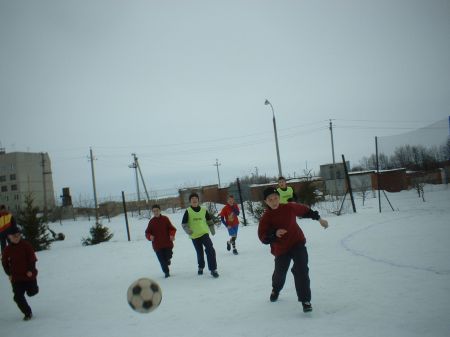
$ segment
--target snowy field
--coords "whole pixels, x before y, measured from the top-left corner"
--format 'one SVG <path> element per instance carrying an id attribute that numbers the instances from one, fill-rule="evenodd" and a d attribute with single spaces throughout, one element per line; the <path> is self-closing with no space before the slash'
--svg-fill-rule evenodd
<path id="1" fill-rule="evenodd" d="M 165 279 L 150 244 L 143 236 L 148 220 L 130 216 L 131 242 L 127 241 L 124 216 L 102 221 L 115 234 L 111 242 L 82 248 L 80 238 L 88 236 L 90 225 L 87 220 L 67 221 L 50 225 L 55 231 L 65 233 L 67 240 L 53 243 L 51 250 L 38 252 L 38 264 L 40 293 L 29 301 L 35 316 L 30 322 L 22 322 L 22 316 L 12 299 L 11 287 L 5 274 L 0 274 L 0 333 L 2 337 L 26 336 L 39 337 L 86 337 L 211 336 L 279 337 L 302 336 L 314 337 L 409 336 L 450 336 L 450 189 L 446 186 L 426 186 L 424 203 L 414 190 L 388 194 L 396 211 L 392 212 L 383 197 L 383 213 L 378 213 L 378 199 L 368 199 L 364 208 L 357 199 L 358 213 L 339 216 L 322 214 L 331 224 L 326 231 L 315 221 L 299 220 L 308 241 L 313 312 L 304 315 L 296 296 L 291 272 L 277 302 L 269 302 L 273 261 L 268 248 L 257 240 L 257 223 L 240 228 L 237 245 L 240 254 L 236 257 L 226 250 L 227 231 L 222 226 L 213 238 L 217 255 L 219 278 L 214 280 L 208 272 L 198 277 L 195 252 L 190 239 L 182 231 L 180 223 L 183 212 L 167 214 L 178 229 L 171 269 L 172 277 Z M 152 277 L 163 288 L 163 298 L 160 308 L 149 314 L 140 314 L 131 310 L 126 301 L 126 291 L 130 283 L 139 277 Z"/>

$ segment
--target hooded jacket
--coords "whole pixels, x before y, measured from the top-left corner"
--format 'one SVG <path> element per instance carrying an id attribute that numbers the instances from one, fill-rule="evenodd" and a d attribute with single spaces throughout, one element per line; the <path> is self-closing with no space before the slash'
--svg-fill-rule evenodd
<path id="1" fill-rule="evenodd" d="M 309 218 L 319 221 L 320 217 L 317 211 L 313 211 L 307 206 L 303 204 L 291 203 L 279 204 L 278 208 L 276 209 L 267 208 L 260 220 L 258 228 L 258 236 L 261 242 L 265 244 L 270 244 L 271 248 L 271 253 L 275 256 L 280 256 L 290 251 L 295 245 L 307 243 L 303 232 L 296 222 L 296 217 Z M 279 229 L 284 229 L 288 231 L 280 238 L 277 237 L 275 233 Z"/>
<path id="2" fill-rule="evenodd" d="M 12 278 L 12 282 L 23 281 L 28 281 L 36 279 L 37 273 L 36 264 L 37 258 L 35 254 L 34 250 L 32 246 L 28 241 L 21 239 L 17 244 L 11 243 L 5 248 L 2 254 L 2 264 L 6 274 Z M 32 271 L 32 276 L 28 277 L 26 274 L 28 271 Z"/>

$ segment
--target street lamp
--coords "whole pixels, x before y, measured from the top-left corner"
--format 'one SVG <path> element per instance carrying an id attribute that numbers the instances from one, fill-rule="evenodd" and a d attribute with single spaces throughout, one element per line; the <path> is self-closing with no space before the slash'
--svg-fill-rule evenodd
<path id="1" fill-rule="evenodd" d="M 271 103 L 266 99 L 265 101 L 265 105 L 270 105 L 273 115 L 273 123 L 275 139 L 276 149 L 277 155 L 278 167 L 279 177 L 283 176 L 282 175 L 282 172 L 281 165 L 279 149 L 278 142 L 277 132 L 275 116 L 273 107 Z"/>

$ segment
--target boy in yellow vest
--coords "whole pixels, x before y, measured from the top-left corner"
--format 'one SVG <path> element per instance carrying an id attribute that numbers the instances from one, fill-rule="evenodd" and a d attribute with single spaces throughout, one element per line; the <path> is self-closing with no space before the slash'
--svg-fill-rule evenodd
<path id="1" fill-rule="evenodd" d="M 215 235 L 215 231 L 214 224 L 210 215 L 207 210 L 199 205 L 199 196 L 195 192 L 190 194 L 189 199 L 191 206 L 186 209 L 182 221 L 182 227 L 192 240 L 195 249 L 197 254 L 198 268 L 198 275 L 202 275 L 205 263 L 203 248 L 206 254 L 208 267 L 213 277 L 218 279 L 219 275 L 217 271 L 216 253 L 208 233 Z"/>
<path id="2" fill-rule="evenodd" d="M 297 198 L 294 191 L 293 191 L 292 187 L 286 185 L 286 179 L 282 176 L 281 175 L 278 179 L 278 186 L 277 190 L 279 194 L 280 198 L 280 202 L 281 204 L 285 204 L 289 202 L 296 202 Z"/>

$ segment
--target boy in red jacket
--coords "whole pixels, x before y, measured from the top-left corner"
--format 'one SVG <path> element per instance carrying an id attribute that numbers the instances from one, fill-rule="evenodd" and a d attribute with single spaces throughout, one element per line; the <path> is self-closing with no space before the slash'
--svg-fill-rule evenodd
<path id="1" fill-rule="evenodd" d="M 227 204 L 223 207 L 220 213 L 221 221 L 227 228 L 229 233 L 230 239 L 227 243 L 227 250 L 230 251 L 232 245 L 233 249 L 233 254 L 237 255 L 238 253 L 236 246 L 236 241 L 239 225 L 239 221 L 238 216 L 240 212 L 238 206 L 235 202 L 233 195 L 229 195 L 227 200 Z"/>
<path id="2" fill-rule="evenodd" d="M 309 218 L 319 221 L 320 225 L 325 228 L 328 228 L 328 223 L 325 219 L 321 219 L 317 211 L 313 211 L 306 205 L 295 203 L 291 203 L 281 204 L 278 190 L 272 187 L 269 187 L 264 190 L 264 200 L 268 207 L 259 221 L 258 234 L 259 238 L 263 244 L 270 244 L 271 248 L 271 252 L 275 257 L 275 266 L 272 278 L 272 291 L 270 297 L 270 302 L 275 302 L 278 298 L 279 294 L 283 287 L 286 279 L 286 275 L 292 259 L 294 263 L 291 270 L 294 277 L 294 281 L 298 299 L 302 304 L 304 312 L 312 311 L 311 301 L 311 294 L 308 263 L 308 254 L 305 246 L 306 240 L 303 232 L 296 222 L 296 217 Z"/>
<path id="3" fill-rule="evenodd" d="M 15 225 L 14 227 L 10 227 L 7 233 L 10 243 L 4 250 L 2 256 L 2 264 L 5 272 L 9 277 L 12 285 L 14 296 L 14 300 L 24 315 L 24 320 L 28 320 L 32 318 L 32 311 L 25 298 L 25 292 L 29 297 L 36 295 L 39 290 L 36 277 L 37 275 L 36 263 L 37 259 L 32 246 L 28 241 L 22 240 L 20 231 Z"/>
<path id="4" fill-rule="evenodd" d="M 146 238 L 151 242 L 166 278 L 170 277 L 169 266 L 171 263 L 171 259 L 173 255 L 173 251 L 176 229 L 171 223 L 168 217 L 161 214 L 161 210 L 159 205 L 153 205 L 152 210 L 153 216 L 149 222 L 145 234 Z"/>

